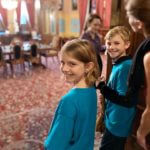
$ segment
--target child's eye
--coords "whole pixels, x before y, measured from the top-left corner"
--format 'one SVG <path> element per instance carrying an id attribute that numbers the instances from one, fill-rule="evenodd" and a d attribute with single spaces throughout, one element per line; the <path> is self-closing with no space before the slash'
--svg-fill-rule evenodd
<path id="1" fill-rule="evenodd" d="M 107 42 L 106 45 L 110 46 L 112 44 L 109 42 Z"/>
<path id="2" fill-rule="evenodd" d="M 116 45 L 117 45 L 121 44 L 118 42 L 113 43 Z"/>
<path id="3" fill-rule="evenodd" d="M 75 66 L 76 64 L 71 62 L 70 61 L 69 66 Z"/>
<path id="4" fill-rule="evenodd" d="M 60 65 L 64 65 L 64 62 L 62 61 L 60 61 Z"/>

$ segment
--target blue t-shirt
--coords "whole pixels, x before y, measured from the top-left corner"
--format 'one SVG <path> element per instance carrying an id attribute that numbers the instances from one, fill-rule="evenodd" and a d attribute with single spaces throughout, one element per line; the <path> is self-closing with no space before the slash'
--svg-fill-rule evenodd
<path id="1" fill-rule="evenodd" d="M 58 106 L 52 123 L 51 128 L 46 139 L 44 143 L 45 150 L 93 150 L 94 146 L 94 137 L 96 120 L 97 108 L 97 98 L 96 89 L 93 87 L 89 88 L 74 88 L 69 91 L 65 96 L 63 96 Z"/>
<path id="2" fill-rule="evenodd" d="M 128 108 L 115 104 L 110 101 L 106 99 L 106 103 L 105 118 L 105 125 L 106 127 L 113 135 L 121 137 L 127 137 L 131 131 L 132 125 L 133 120 L 135 115 L 135 107 Z M 116 91 L 120 94 L 118 95 L 125 95 L 127 90 L 127 79 L 128 75 L 131 65 L 131 60 L 125 60 L 120 63 L 113 65 L 112 71 L 108 82 L 107 86 Z"/>

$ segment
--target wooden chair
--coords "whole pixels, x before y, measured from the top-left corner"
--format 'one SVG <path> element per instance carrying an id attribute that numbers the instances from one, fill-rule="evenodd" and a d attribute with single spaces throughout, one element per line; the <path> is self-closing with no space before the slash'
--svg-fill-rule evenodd
<path id="1" fill-rule="evenodd" d="M 18 66 L 18 64 L 21 70 L 22 68 L 23 73 L 25 71 L 25 67 L 24 62 L 23 53 L 21 49 L 21 46 L 19 45 L 15 45 L 13 48 L 13 58 L 10 58 L 12 59 L 8 62 L 11 64 L 12 75 L 14 76 L 15 74 L 14 69 L 14 65 Z"/>
<path id="2" fill-rule="evenodd" d="M 41 52 L 40 55 L 41 56 L 45 57 L 46 61 L 46 65 L 48 68 L 48 59 L 50 56 L 53 60 L 54 62 L 54 57 L 56 57 L 58 61 L 58 54 L 60 50 L 62 45 L 62 41 L 61 37 L 57 36 L 54 36 L 51 44 L 51 48 L 48 50 L 44 52 Z"/>
<path id="3" fill-rule="evenodd" d="M 27 61 L 30 69 L 31 67 L 32 69 L 33 64 L 35 66 L 40 64 L 40 59 L 38 51 L 38 48 L 36 44 L 32 44 L 31 46 L 30 53 L 24 55 L 25 61 Z"/>
<path id="4" fill-rule="evenodd" d="M 0 67 L 3 67 L 3 75 L 4 77 L 7 72 L 7 68 L 5 60 L 4 60 L 2 48 L 0 46 Z"/>

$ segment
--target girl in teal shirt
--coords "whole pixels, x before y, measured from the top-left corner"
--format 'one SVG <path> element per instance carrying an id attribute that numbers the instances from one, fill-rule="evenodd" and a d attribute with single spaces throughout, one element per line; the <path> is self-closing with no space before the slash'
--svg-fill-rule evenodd
<path id="1" fill-rule="evenodd" d="M 93 150 L 94 146 L 94 139 L 95 127 L 97 111 L 97 97 L 96 90 L 94 86 L 95 82 L 98 78 L 100 74 L 98 65 L 97 60 L 96 54 L 92 46 L 88 41 L 84 40 L 77 39 L 68 42 L 62 47 L 60 55 L 61 70 L 65 77 L 66 81 L 73 84 L 73 88 L 65 95 L 61 99 L 59 104 L 56 110 L 55 114 L 50 130 L 46 139 L 44 143 L 45 150 Z"/>

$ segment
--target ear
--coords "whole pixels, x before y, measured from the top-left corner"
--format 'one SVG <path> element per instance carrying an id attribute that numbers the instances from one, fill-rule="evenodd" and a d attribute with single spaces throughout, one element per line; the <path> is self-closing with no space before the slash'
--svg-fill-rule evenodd
<path id="1" fill-rule="evenodd" d="M 90 71 L 94 66 L 94 63 L 92 62 L 88 62 L 90 63 L 86 63 L 85 66 L 85 71 L 86 73 Z"/>
<path id="2" fill-rule="evenodd" d="M 139 21 L 141 20 L 136 20 L 136 23 L 138 30 L 142 29 L 143 25 L 143 22 Z"/>
<path id="3" fill-rule="evenodd" d="M 127 41 L 126 44 L 126 48 L 127 50 L 130 46 L 130 41 Z"/>

